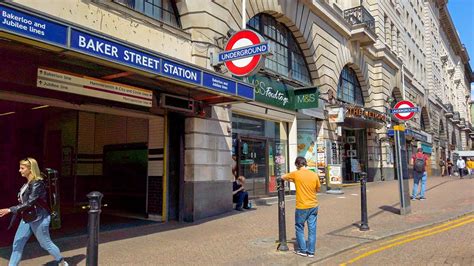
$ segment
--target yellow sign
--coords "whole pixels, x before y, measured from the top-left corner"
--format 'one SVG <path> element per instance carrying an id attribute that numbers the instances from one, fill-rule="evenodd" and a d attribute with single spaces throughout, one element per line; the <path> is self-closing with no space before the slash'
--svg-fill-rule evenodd
<path id="1" fill-rule="evenodd" d="M 396 131 L 405 131 L 405 126 L 403 125 L 395 125 L 393 129 Z"/>

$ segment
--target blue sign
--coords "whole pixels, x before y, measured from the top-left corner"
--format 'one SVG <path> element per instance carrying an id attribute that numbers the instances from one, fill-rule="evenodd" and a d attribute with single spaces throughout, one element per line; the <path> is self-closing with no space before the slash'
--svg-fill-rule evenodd
<path id="1" fill-rule="evenodd" d="M 219 62 L 223 62 L 228 61 L 235 60 L 243 58 L 250 57 L 261 54 L 267 54 L 269 51 L 269 44 L 267 43 L 260 43 L 262 44 L 258 44 L 245 47 L 231 50 L 229 51 L 219 53 Z"/>
<path id="2" fill-rule="evenodd" d="M 71 42 L 70 44 L 71 48 L 93 55 L 130 66 L 146 70 L 153 73 L 160 73 L 160 65 L 161 59 L 138 50 L 98 37 L 73 29 L 71 31 Z"/>
<path id="3" fill-rule="evenodd" d="M 250 86 L 240 83 L 238 83 L 237 86 L 237 94 L 238 96 L 252 100 L 254 100 L 255 99 L 254 88 Z"/>
<path id="4" fill-rule="evenodd" d="M 203 75 L 203 86 L 213 90 L 215 90 L 229 94 L 236 94 L 236 82 L 214 75 L 204 72 Z"/>
<path id="5" fill-rule="evenodd" d="M 16 33 L 22 35 L 35 39 L 49 43 L 56 44 L 63 46 L 66 46 L 67 42 L 67 26 L 62 25 L 39 17 L 34 16 L 2 6 L 0 6 L 0 11 L 1 17 L 0 28 L 8 32 Z"/>
<path id="6" fill-rule="evenodd" d="M 426 142 L 428 141 L 428 137 L 411 129 L 405 129 L 405 132 L 406 136 L 411 136 L 417 140 L 423 141 Z M 393 129 L 389 129 L 387 133 L 387 134 L 389 137 L 393 137 L 394 135 L 394 131 Z"/>
<path id="7" fill-rule="evenodd" d="M 419 108 L 417 107 L 414 107 L 410 108 L 405 108 L 391 109 L 391 113 L 394 114 L 400 113 L 404 113 L 419 112 Z"/>
<path id="8" fill-rule="evenodd" d="M 164 59 L 163 58 L 162 73 L 162 74 L 170 77 L 185 81 L 196 84 L 201 85 L 201 71 L 190 67 L 185 66 L 181 64 Z"/>

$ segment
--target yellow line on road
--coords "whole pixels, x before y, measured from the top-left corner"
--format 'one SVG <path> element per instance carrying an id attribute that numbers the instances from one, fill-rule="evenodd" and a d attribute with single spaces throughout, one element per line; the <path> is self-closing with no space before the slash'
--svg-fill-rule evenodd
<path id="1" fill-rule="evenodd" d="M 378 246 L 382 246 L 389 243 L 395 242 L 399 240 L 409 238 L 414 236 L 423 234 L 427 232 L 431 232 L 438 229 L 449 226 L 449 225 L 464 221 L 469 219 L 474 218 L 474 215 L 468 215 L 454 220 L 443 223 L 443 224 L 420 231 L 415 232 L 410 234 L 406 234 L 389 240 L 378 244 Z M 373 247 L 367 246 L 369 247 L 362 248 L 358 250 L 354 251 L 354 253 L 359 253 L 365 250 L 372 248 Z"/>
<path id="2" fill-rule="evenodd" d="M 456 223 L 447 227 L 443 228 L 440 225 L 438 228 L 439 230 L 428 229 L 430 232 L 409 238 L 404 239 L 398 242 L 383 246 L 374 250 L 372 250 L 352 259 L 344 263 L 340 264 L 340 266 L 344 266 L 348 264 L 353 263 L 361 259 L 382 251 L 387 249 L 407 243 L 415 240 L 436 234 L 449 230 L 450 230 L 463 225 L 474 222 L 474 218 L 471 217 L 473 216 L 469 216 L 470 218 L 468 219 L 462 218 L 455 221 L 459 223 Z M 416 234 L 412 234 L 408 236 L 411 236 Z M 426 231 L 428 230 L 423 230 Z"/>

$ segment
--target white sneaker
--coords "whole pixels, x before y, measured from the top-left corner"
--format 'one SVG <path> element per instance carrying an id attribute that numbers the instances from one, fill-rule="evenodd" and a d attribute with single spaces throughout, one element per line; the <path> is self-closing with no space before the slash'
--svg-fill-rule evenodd
<path id="1" fill-rule="evenodd" d="M 65 261 L 64 257 L 58 264 L 60 266 L 69 266 L 69 264 Z"/>
<path id="2" fill-rule="evenodd" d="M 306 257 L 308 256 L 308 254 L 300 251 L 294 251 L 294 253 L 301 256 Z"/>

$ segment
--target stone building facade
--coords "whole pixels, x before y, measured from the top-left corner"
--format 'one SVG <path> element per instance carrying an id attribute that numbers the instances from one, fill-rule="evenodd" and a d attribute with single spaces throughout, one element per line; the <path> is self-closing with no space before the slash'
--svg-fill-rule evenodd
<path id="1" fill-rule="evenodd" d="M 166 221 L 170 219 L 193 221 L 231 210 L 232 154 L 245 155 L 253 174 L 264 173 L 260 195 L 273 193 L 274 179 L 280 172 L 294 169 L 292 162 L 309 144 L 318 146 L 310 157 L 316 157 L 315 167 L 324 171 L 327 164 L 342 165 L 343 182 L 355 182 L 358 178 L 354 162 L 358 162 L 359 170 L 367 172 L 370 181 L 393 179 L 393 140 L 389 130 L 397 121 L 389 112 L 396 102 L 406 99 L 414 102 L 421 110 L 407 124 L 410 154 L 419 146 L 431 155 L 432 174 L 439 174 L 438 160 L 452 156 L 452 151 L 470 149 L 474 135 L 467 100 L 473 78 L 468 55 L 450 18 L 446 0 L 369 0 L 363 1 L 323 0 L 247 0 L 244 17 L 247 26 L 272 39 L 279 46 L 259 73 L 268 83 L 281 85 L 292 90 L 317 87 L 320 102 L 311 112 L 260 101 L 213 91 L 201 84 L 194 86 L 174 77 L 158 75 L 116 62 L 112 56 L 108 58 L 50 46 L 24 36 L 18 37 L 8 29 L 1 32 L 6 39 L 33 47 L 38 55 L 44 46 L 51 54 L 51 61 L 67 58 L 103 67 L 109 75 L 85 71 L 90 77 L 99 78 L 115 75 L 114 81 L 153 90 L 155 94 L 172 94 L 199 102 L 196 113 L 180 116 L 154 102 L 150 110 L 140 110 L 140 132 L 148 132 L 139 139 L 148 146 L 146 194 L 146 217 Z M 183 1 L 71 0 L 45 5 L 39 1 L 17 0 L 8 2 L 4 6 L 58 22 L 137 49 L 176 62 L 182 66 L 220 77 L 243 86 L 250 83 L 261 82 L 260 78 L 237 80 L 223 67 L 212 65 L 212 58 L 223 49 L 232 32 L 242 29 L 242 1 L 234 0 Z M 98 123 L 97 117 L 90 114 L 100 109 L 88 108 L 86 114 L 79 114 L 79 143 L 88 143 L 88 123 Z M 99 164 L 102 146 L 94 150 L 97 143 L 78 145 L 78 153 L 87 154 Z M 102 174 L 102 168 L 84 161 L 84 165 L 77 164 L 73 171 L 87 175 Z M 259 144 L 264 146 L 259 152 L 266 156 L 261 169 L 249 147 L 256 148 Z M 108 110 L 107 112 L 126 116 L 127 111 Z M 272 129 L 259 133 L 256 128 L 261 125 Z M 238 168 L 245 172 L 245 164 L 239 159 Z M 257 125 L 252 131 L 238 125 Z M 3 95 L 0 100 L 12 100 L 11 95 Z M 256 177 L 253 182 L 255 192 L 259 185 Z M 273 170 L 277 156 L 281 165 Z M 309 136 L 309 142 L 303 143 L 303 136 Z M 109 118 L 100 118 L 111 123 Z"/>

